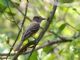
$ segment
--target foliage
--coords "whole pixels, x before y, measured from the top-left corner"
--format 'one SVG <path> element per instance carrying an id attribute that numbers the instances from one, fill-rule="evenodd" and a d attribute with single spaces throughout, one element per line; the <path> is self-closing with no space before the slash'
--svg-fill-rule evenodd
<path id="1" fill-rule="evenodd" d="M 63 42 L 50 45 L 40 49 L 33 52 L 31 57 L 30 60 L 79 60 L 80 58 L 80 19 L 79 21 L 80 17 L 80 11 L 79 13 L 80 8 L 79 3 L 80 1 L 78 0 L 60 0 L 59 3 L 57 10 L 55 14 L 55 16 L 49 28 L 42 39 L 39 43 L 38 46 L 43 46 L 51 41 L 55 41 L 61 37 L 67 39 L 72 39 L 72 42 L 67 42 L 63 43 Z M 21 24 L 24 16 L 25 6 L 26 2 L 27 4 L 26 0 L 0 0 L 0 54 L 8 53 L 9 50 L 16 38 L 17 34 L 19 30 L 20 27 L 21 29 Z M 39 15 L 46 18 L 48 17 L 51 10 L 52 10 L 53 4 L 54 1 L 52 0 L 29 0 L 29 3 L 27 16 L 28 16 L 31 20 L 34 16 Z M 25 30 L 27 25 L 29 25 L 31 21 L 30 20 L 26 18 L 25 24 L 24 25 L 23 30 L 24 32 Z M 26 60 L 28 56 L 27 54 L 25 55 L 23 55 L 19 56 L 19 60 L 24 59 L 22 60 Z M 41 23 L 41 27 L 44 28 L 46 20 Z M 41 29 L 38 31 L 34 37 L 37 38 L 37 36 L 36 35 L 40 35 L 39 34 L 42 29 Z M 20 41 L 23 31 L 20 36 L 19 37 L 18 41 Z M 56 34 L 50 32 L 50 31 L 54 31 Z M 30 38 L 30 40 L 35 40 L 32 38 Z M 21 10 L 22 12 L 19 11 Z M 0 57 L 2 56 L 1 54 Z M 77 1 L 77 5 L 76 3 Z"/>

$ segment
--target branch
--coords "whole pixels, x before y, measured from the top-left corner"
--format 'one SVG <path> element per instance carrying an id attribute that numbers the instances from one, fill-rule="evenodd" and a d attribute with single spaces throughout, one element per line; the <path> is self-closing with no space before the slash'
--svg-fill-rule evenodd
<path id="1" fill-rule="evenodd" d="M 54 3 L 53 9 L 50 14 L 51 15 L 47 18 L 47 22 L 46 25 L 43 30 L 40 34 L 38 38 L 36 40 L 35 38 L 33 49 L 32 47 L 32 51 L 31 51 L 29 56 L 27 60 L 29 60 L 30 57 L 35 49 L 36 46 L 42 38 L 50 25 L 54 16 L 55 12 L 57 8 L 57 6 L 58 0 L 56 0 Z M 26 49 L 24 48 L 28 48 L 29 47 L 29 43 L 27 44 L 20 49 L 14 57 L 13 60 L 17 59 L 17 58 L 21 53 L 22 55 L 22 52 Z M 31 42 L 32 42 L 32 41 L 31 40 Z"/>
<path id="2" fill-rule="evenodd" d="M 41 46 L 36 48 L 35 51 L 40 50 L 38 49 L 44 48 L 48 46 L 51 46 L 55 44 L 62 43 L 72 42 L 74 40 L 69 40 L 71 39 L 67 40 L 65 37 L 64 40 L 59 39 L 48 41 L 42 44 L 44 45 Z M 0 53 L 0 56 L 7 56 L 9 54 L 5 53 Z M 24 55 L 30 53 L 32 51 L 28 51 L 21 54 L 23 54 Z M 17 53 L 11 53 L 11 56 L 13 56 Z M 45 45 L 45 43 L 46 43 L 46 44 Z"/>
<path id="3" fill-rule="evenodd" d="M 28 2 L 29 4 L 28 0 L 27 0 L 25 12 L 24 18 L 23 18 L 21 27 L 19 31 L 15 41 L 11 48 L 7 57 L 7 59 L 10 54 L 15 44 L 16 43 L 19 36 L 22 30 L 24 23 L 26 19 L 27 12 L 28 6 Z"/>
<path id="4" fill-rule="evenodd" d="M 33 44 L 34 44 L 34 41 L 33 41 L 29 42 L 29 43 L 25 45 L 17 52 L 12 60 L 16 60 L 19 55 L 23 53 L 23 52 L 27 50 L 27 48 Z"/>
<path id="5" fill-rule="evenodd" d="M 55 14 L 57 8 L 58 0 L 55 0 L 54 3 L 53 9 L 50 14 L 51 15 L 47 18 L 47 22 L 46 25 L 43 30 L 40 34 L 38 38 L 35 40 L 35 44 L 32 50 L 28 59 L 29 60 L 30 58 L 30 57 L 35 49 L 36 46 L 42 38 L 50 25 Z"/>

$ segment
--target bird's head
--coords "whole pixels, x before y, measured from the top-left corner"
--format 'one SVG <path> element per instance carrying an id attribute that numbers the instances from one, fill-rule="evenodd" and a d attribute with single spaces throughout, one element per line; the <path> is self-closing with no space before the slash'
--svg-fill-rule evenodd
<path id="1" fill-rule="evenodd" d="M 34 16 L 33 19 L 33 21 L 35 21 L 39 23 L 43 20 L 44 20 L 46 19 L 40 16 Z"/>

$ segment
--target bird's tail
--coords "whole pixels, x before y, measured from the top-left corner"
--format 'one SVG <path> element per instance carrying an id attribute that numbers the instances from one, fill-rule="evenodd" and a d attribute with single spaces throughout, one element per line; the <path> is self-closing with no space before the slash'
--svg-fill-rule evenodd
<path id="1" fill-rule="evenodd" d="M 21 41 L 16 47 L 14 50 L 15 51 L 21 50 L 20 49 L 24 41 L 21 40 Z"/>

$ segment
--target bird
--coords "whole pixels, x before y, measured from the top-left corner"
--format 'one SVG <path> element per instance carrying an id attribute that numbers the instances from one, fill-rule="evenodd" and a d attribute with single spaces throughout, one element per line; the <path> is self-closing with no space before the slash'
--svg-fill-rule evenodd
<path id="1" fill-rule="evenodd" d="M 20 42 L 17 46 L 15 50 L 16 51 L 20 49 L 24 41 L 29 38 L 29 37 L 33 35 L 38 31 L 40 27 L 40 23 L 43 22 L 41 21 L 46 19 L 40 16 L 34 16 L 31 23 L 29 25 L 23 34 Z"/>

